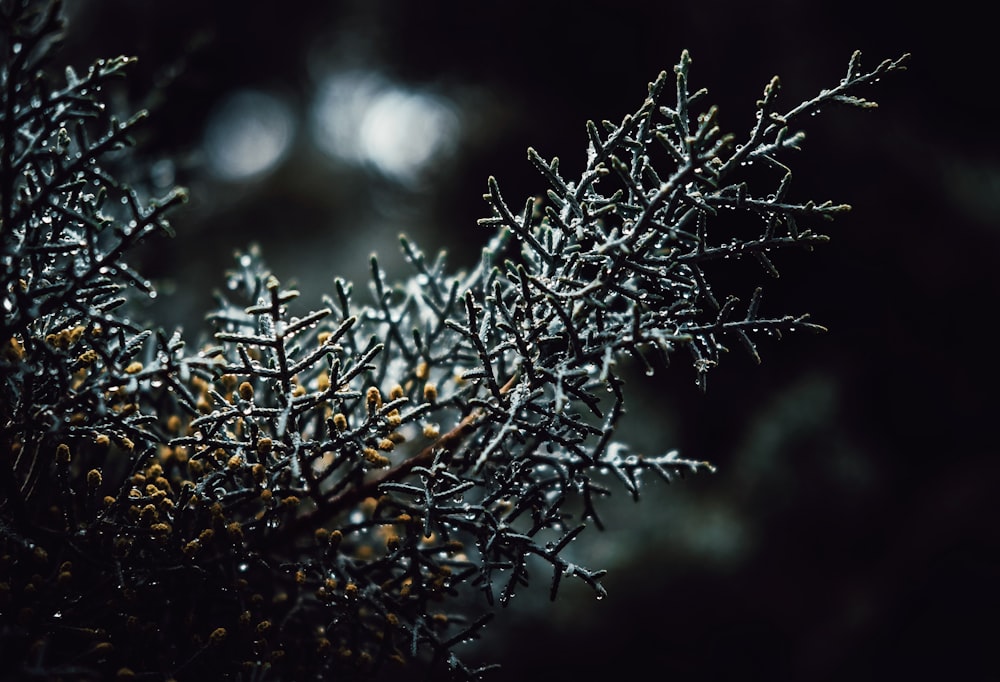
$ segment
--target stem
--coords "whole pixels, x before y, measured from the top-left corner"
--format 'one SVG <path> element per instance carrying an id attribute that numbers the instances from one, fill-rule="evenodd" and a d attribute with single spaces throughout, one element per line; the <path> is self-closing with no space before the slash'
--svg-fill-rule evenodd
<path id="1" fill-rule="evenodd" d="M 294 538 L 298 531 L 308 528 L 316 528 L 367 498 L 377 496 L 380 484 L 401 480 L 416 467 L 430 464 L 440 451 L 454 451 L 474 429 L 483 413 L 483 409 L 476 409 L 461 420 L 459 424 L 414 455 L 386 471 L 383 475 L 346 490 L 324 502 L 315 510 L 296 518 L 288 528 L 287 537 Z M 516 383 L 519 374 L 515 374 L 500 389 L 501 394 L 506 394 Z"/>

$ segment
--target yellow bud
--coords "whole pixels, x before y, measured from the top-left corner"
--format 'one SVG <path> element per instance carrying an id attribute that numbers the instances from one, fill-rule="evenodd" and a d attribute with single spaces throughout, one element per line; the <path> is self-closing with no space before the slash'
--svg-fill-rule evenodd
<path id="1" fill-rule="evenodd" d="M 388 466 L 390 462 L 387 458 L 380 454 L 374 448 L 364 448 L 363 453 L 364 457 L 368 462 L 377 467 L 381 467 Z"/>
<path id="2" fill-rule="evenodd" d="M 265 478 L 266 470 L 263 464 L 259 463 L 255 463 L 252 468 L 252 474 L 255 481 L 259 483 L 263 482 Z"/>
<path id="3" fill-rule="evenodd" d="M 59 464 L 69 464 L 71 460 L 71 452 L 69 446 L 64 443 L 60 443 L 56 449 L 56 459 Z"/>
<path id="4" fill-rule="evenodd" d="M 245 381 L 240 384 L 238 388 L 238 392 L 240 396 L 243 400 L 248 401 L 252 400 L 254 396 L 254 388 L 249 382 Z"/>
<path id="5" fill-rule="evenodd" d="M 373 386 L 367 390 L 366 401 L 367 408 L 369 412 L 374 412 L 382 407 L 382 397 L 378 388 Z"/>
<path id="6" fill-rule="evenodd" d="M 167 419 L 166 424 L 167 430 L 172 433 L 177 433 L 180 431 L 182 424 L 181 418 L 177 415 L 172 415 Z"/>
<path id="7" fill-rule="evenodd" d="M 8 341 L 8 345 L 4 352 L 9 360 L 21 360 L 24 356 L 24 348 L 18 338 L 11 336 Z"/>

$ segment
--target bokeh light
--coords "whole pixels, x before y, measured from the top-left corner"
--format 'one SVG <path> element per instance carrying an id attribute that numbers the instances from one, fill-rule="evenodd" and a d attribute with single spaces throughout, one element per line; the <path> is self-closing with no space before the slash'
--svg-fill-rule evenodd
<path id="1" fill-rule="evenodd" d="M 295 135 L 295 121 L 290 107 L 276 96 L 258 90 L 241 90 L 228 95 L 213 112 L 206 127 L 204 145 L 207 166 L 214 175 L 225 180 L 239 181 L 259 177 L 274 169 L 287 155 Z"/>
<path id="2" fill-rule="evenodd" d="M 460 119 L 455 106 L 446 98 L 418 90 L 404 88 L 373 72 L 349 72 L 329 75 L 318 87 L 312 111 L 312 132 L 317 148 L 339 161 L 370 167 L 391 180 L 408 185 L 417 183 L 431 164 L 445 157 L 453 150 L 460 131 Z"/>

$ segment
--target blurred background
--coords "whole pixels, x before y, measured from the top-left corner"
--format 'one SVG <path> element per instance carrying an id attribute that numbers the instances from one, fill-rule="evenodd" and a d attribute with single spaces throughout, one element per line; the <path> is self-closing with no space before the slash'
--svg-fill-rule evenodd
<path id="1" fill-rule="evenodd" d="M 638 505 L 622 492 L 606 509 L 607 533 L 585 533 L 572 547 L 580 564 L 608 568 L 608 598 L 598 602 L 585 586 L 565 583 L 559 601 L 548 602 L 546 571 L 506 609 L 467 656 L 505 665 L 495 679 L 524 680 L 639 675 L 681 680 L 995 679 L 1000 536 L 995 491 L 1000 470 L 995 431 L 997 268 L 1000 249 L 1000 155 L 994 24 L 971 5 L 783 0 L 701 3 L 510 0 L 503 2 L 340 0 L 286 2 L 79 0 L 67 4 L 71 26 L 63 59 L 81 69 L 97 57 L 131 54 L 140 59 L 118 97 L 123 113 L 144 106 L 152 111 L 138 148 L 158 192 L 178 183 L 191 189 L 192 202 L 174 217 L 177 238 L 150 244 L 136 265 L 159 282 L 161 294 L 149 316 L 194 338 L 235 251 L 257 242 L 279 278 L 302 289 L 304 306 L 315 307 L 338 275 L 366 289 L 368 255 L 377 250 L 384 268 L 405 277 L 396 237 L 403 231 L 429 253 L 445 248 L 455 269 L 472 265 L 490 234 L 474 222 L 489 213 L 481 195 L 493 173 L 511 203 L 546 188 L 525 158 L 528 145 L 561 158 L 567 178 L 584 165 L 586 119 L 619 119 L 640 106 L 648 82 L 690 49 L 693 87 L 708 87 L 724 128 L 740 134 L 753 124 L 753 103 L 772 74 L 781 74 L 787 107 L 840 80 L 852 50 L 861 49 L 867 66 L 912 51 L 910 68 L 863 94 L 880 102 L 879 110 L 829 109 L 809 124 L 805 149 L 794 161 L 793 197 L 851 203 L 855 209 L 825 229 L 834 241 L 809 257 L 794 253 L 777 262 L 783 277 L 765 287 L 763 313 L 810 312 L 830 333 L 762 344 L 762 366 L 736 351 L 710 376 L 708 394 L 700 395 L 683 357 L 662 375 L 627 377 L 637 396 L 622 435 L 642 452 L 657 453 L 676 447 L 687 457 L 711 459 L 719 472 L 668 486 L 651 481 Z"/>

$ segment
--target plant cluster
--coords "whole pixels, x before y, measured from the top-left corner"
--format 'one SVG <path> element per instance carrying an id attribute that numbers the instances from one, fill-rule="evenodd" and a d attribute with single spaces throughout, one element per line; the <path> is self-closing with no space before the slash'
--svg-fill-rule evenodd
<path id="1" fill-rule="evenodd" d="M 139 242 L 169 230 L 164 215 L 185 196 L 181 190 L 151 202 L 115 178 L 140 115 L 121 122 L 107 111 L 101 91 L 130 64 L 127 58 L 98 61 L 83 74 L 50 68 L 61 24 L 58 4 L 5 0 L 0 6 L 0 48 L 3 52 L 0 158 L 0 652 L 7 676 L 52 679 L 322 679 L 371 676 L 388 666 L 416 664 L 466 680 L 482 674 L 456 655 L 460 644 L 479 635 L 495 601 L 504 604 L 541 571 L 554 599 L 563 579 L 580 579 L 603 597 L 602 571 L 570 562 L 563 551 L 590 523 L 600 527 L 599 502 L 618 484 L 638 499 L 643 476 L 673 477 L 710 466 L 670 453 L 645 457 L 614 438 L 626 401 L 618 364 L 630 358 L 653 369 L 681 351 L 690 354 L 701 386 L 729 344 L 742 345 L 756 358 L 755 337 L 821 329 L 801 315 L 764 315 L 760 288 L 750 288 L 743 303 L 713 286 L 713 269 L 746 259 L 776 277 L 775 254 L 824 242 L 813 226 L 846 210 L 848 206 L 792 199 L 786 158 L 804 139 L 793 126 L 830 102 L 873 107 L 853 92 L 903 65 L 903 58 L 864 71 L 855 53 L 840 84 L 791 109 L 780 109 L 775 78 L 756 105 L 756 120 L 742 141 L 721 131 L 715 107 L 703 108 L 705 90 L 689 90 L 689 56 L 654 80 L 640 109 L 619 123 L 587 124 L 587 167 L 573 180 L 532 149 L 528 157 L 550 186 L 546 197 L 511 207 L 491 177 L 485 197 L 493 215 L 479 222 L 495 231 L 477 268 L 459 274 L 402 239 L 413 275 L 393 285 L 373 257 L 369 297 L 338 278 L 322 309 L 295 316 L 289 310 L 297 292 L 285 289 L 254 250 L 239 255 L 211 319 L 214 339 L 192 352 L 182 338 L 137 322 L 132 299 L 156 292 L 127 262 Z"/>

